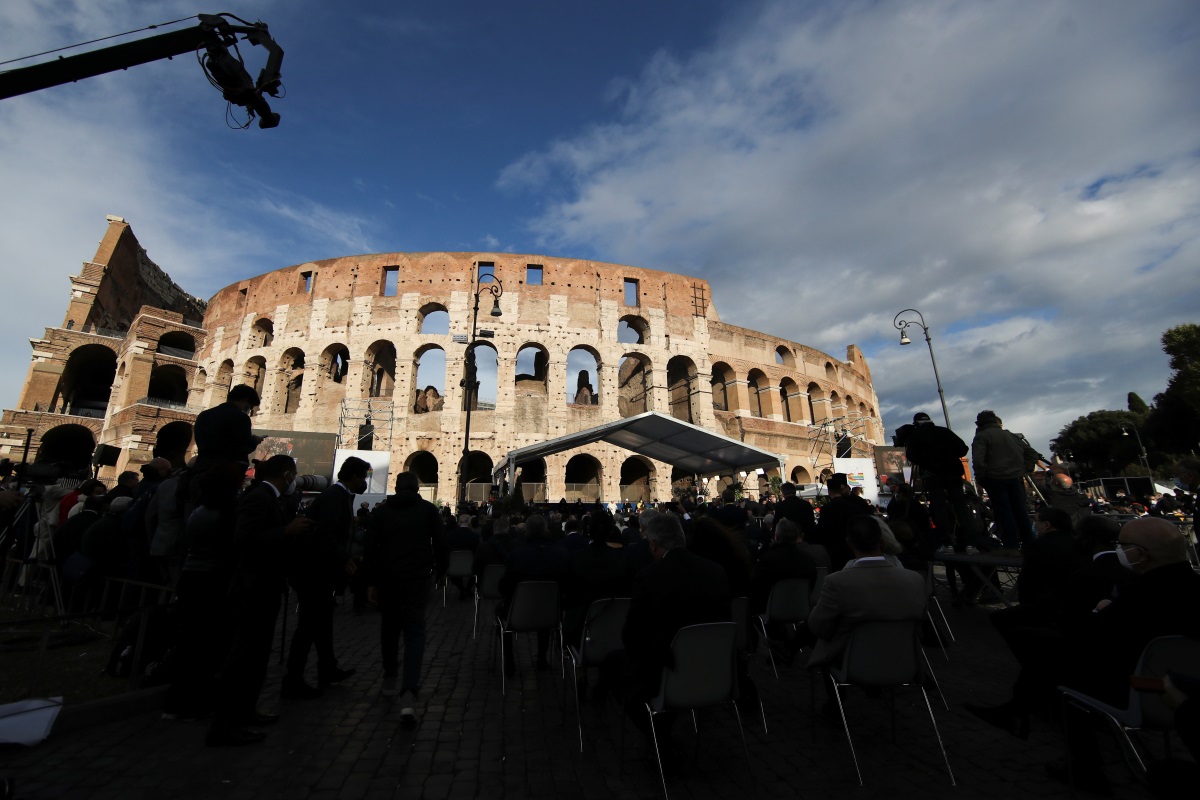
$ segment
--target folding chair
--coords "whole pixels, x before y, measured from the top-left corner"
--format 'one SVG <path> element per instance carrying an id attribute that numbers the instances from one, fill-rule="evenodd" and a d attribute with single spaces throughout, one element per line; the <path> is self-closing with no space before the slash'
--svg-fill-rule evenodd
<path id="1" fill-rule="evenodd" d="M 865 687 L 891 688 L 914 685 L 921 691 L 952 785 L 956 784 L 923 681 L 926 671 L 922 664 L 924 660 L 919 640 L 919 622 L 912 620 L 871 620 L 862 622 L 855 626 L 839 667 L 829 667 L 829 674 L 859 781 L 863 785 L 862 776 L 851 736 L 841 695 L 841 687 L 853 685 Z M 892 713 L 893 735 L 895 722 L 894 708 L 888 707 Z"/>
<path id="2" fill-rule="evenodd" d="M 932 614 L 932 607 L 936 607 L 951 643 L 956 641 L 947 619 L 936 595 L 932 564 L 926 564 L 925 578 L 927 597 L 930 602 L 927 606 L 926 615 L 934 632 L 945 659 L 949 661 L 948 654 L 942 634 Z"/>
<path id="3" fill-rule="evenodd" d="M 449 552 L 448 563 L 445 578 L 443 582 L 443 607 L 446 607 L 446 597 L 450 577 L 467 578 L 473 577 L 473 569 L 474 553 L 469 550 L 457 550 Z"/>
<path id="4" fill-rule="evenodd" d="M 485 565 L 483 573 L 475 585 L 474 602 L 473 639 L 476 634 L 480 603 L 484 600 L 499 601 L 502 597 L 499 586 L 507 570 L 506 565 L 500 564 Z"/>
<path id="5" fill-rule="evenodd" d="M 562 644 L 562 634 L 559 610 L 559 587 L 556 581 L 523 581 L 516 585 L 505 619 L 497 619 L 497 627 L 500 638 L 501 657 L 502 694 L 506 694 L 506 679 L 504 667 L 505 643 L 505 634 L 526 633 L 547 630 L 557 632 L 560 649 Z"/>
<path id="6" fill-rule="evenodd" d="M 590 667 L 598 667 L 610 654 L 623 648 L 622 633 L 631 602 L 630 598 L 606 598 L 594 600 L 589 606 L 584 623 L 581 640 L 578 644 L 568 643 L 565 648 L 566 656 L 571 662 L 573 673 L 572 687 L 578 686 L 578 670 Z M 580 748 L 583 752 L 583 741 L 580 703 L 578 689 L 575 691 Z"/>
<path id="7" fill-rule="evenodd" d="M 692 711 L 695 726 L 695 710 L 725 704 L 732 706 L 742 743 L 748 769 L 754 777 L 740 715 L 736 705 L 737 691 L 734 644 L 736 639 L 736 625 L 730 621 L 686 626 L 676 633 L 671 647 L 675 668 L 664 669 L 658 694 L 646 704 L 665 800 L 669 799 L 654 719 L 657 715 L 671 711 Z"/>
<path id="8" fill-rule="evenodd" d="M 739 656 L 744 655 L 749 658 L 748 642 L 749 599 L 745 597 L 734 597 L 731 602 L 731 614 L 736 627 L 735 645 L 735 651 Z M 764 734 L 769 733 L 765 716 L 765 710 L 760 695 L 758 699 L 760 707 L 760 713 L 764 728 Z"/>
<path id="9" fill-rule="evenodd" d="M 777 581 L 772 587 L 768 601 L 766 613 L 757 616 L 760 631 L 766 644 L 773 672 L 778 681 L 778 674 L 766 627 L 772 623 L 791 624 L 794 630 L 798 630 L 798 625 L 806 622 L 811 609 L 811 583 L 808 579 L 790 578 Z"/>
<path id="10" fill-rule="evenodd" d="M 1071 688 L 1058 686 L 1065 703 L 1087 711 L 1100 714 L 1116 733 L 1128 766 L 1141 779 L 1145 776 L 1146 764 L 1129 733 L 1133 731 L 1159 730 L 1166 736 L 1174 726 L 1174 712 L 1166 706 L 1161 694 L 1141 692 L 1131 688 L 1127 708 L 1116 708 Z M 1191 675 L 1200 674 L 1200 640 L 1181 636 L 1168 636 L 1154 639 L 1147 644 L 1138 662 L 1135 674 L 1140 677 L 1163 677 L 1170 671 Z M 1068 735 L 1064 713 L 1064 736 Z"/>

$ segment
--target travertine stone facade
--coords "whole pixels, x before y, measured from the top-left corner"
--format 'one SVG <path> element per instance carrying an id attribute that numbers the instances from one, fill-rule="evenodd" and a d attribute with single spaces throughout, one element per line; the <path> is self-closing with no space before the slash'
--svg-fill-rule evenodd
<path id="1" fill-rule="evenodd" d="M 140 453 L 157 427 L 221 402 L 233 383 L 255 384 L 263 399 L 254 424 L 263 429 L 340 433 L 343 448 L 362 438 L 374 448 L 390 450 L 392 472 L 411 468 L 445 501 L 456 497 L 458 466 L 464 449 L 466 353 L 476 296 L 480 297 L 479 326 L 493 336 L 476 340 L 480 363 L 495 361 L 495 385 L 471 411 L 468 477 L 484 493 L 492 467 L 510 450 L 651 409 L 787 456 L 787 479 L 810 483 L 831 464 L 831 430 L 845 428 L 858 440 L 856 455 L 866 455 L 882 434 L 869 369 L 858 347 L 849 346 L 845 361 L 794 342 L 721 322 L 706 280 L 642 268 L 536 255 L 438 252 L 349 256 L 280 269 L 227 286 L 210 300 L 199 325 L 189 323 L 177 297 L 173 313 L 139 306 L 124 340 L 109 344 L 120 361 L 100 438 Z M 649 461 L 617 447 L 595 445 L 524 467 L 521 482 L 544 497 L 667 498 L 675 476 L 669 464 Z M 21 406 L 62 393 L 62 382 L 62 365 L 85 340 L 69 343 L 48 333 L 26 386 Z M 93 308 L 104 297 L 106 274 L 90 286 Z M 444 357 L 444 375 L 429 381 L 427 369 Z M 83 315 L 86 297 L 73 297 L 70 314 Z M 492 277 L 504 287 L 497 301 L 488 289 Z M 502 316 L 490 315 L 494 301 Z"/>

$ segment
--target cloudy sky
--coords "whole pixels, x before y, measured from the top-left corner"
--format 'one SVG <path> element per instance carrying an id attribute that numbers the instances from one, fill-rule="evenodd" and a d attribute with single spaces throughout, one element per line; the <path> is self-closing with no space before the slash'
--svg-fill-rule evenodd
<path id="1" fill-rule="evenodd" d="M 64 314 L 69 278 L 93 254 L 109 213 L 126 217 L 150 255 L 187 289 L 204 298 L 235 279 L 310 260 L 366 252 L 482 249 L 591 258 L 697 275 L 710 281 L 722 320 L 798 340 L 841 357 L 852 342 L 867 354 L 889 432 L 921 409 L 939 417 L 932 367 L 920 333 L 902 349 L 892 320 L 900 309 L 919 308 L 930 327 L 953 426 L 969 440 L 976 411 L 991 407 L 1042 450 L 1063 424 L 1093 409 L 1123 407 L 1129 390 L 1151 400 L 1170 374 L 1158 338 L 1170 325 L 1200 321 L 1200 4 L 1193 2 L 725 2 L 721 0 L 600 0 L 565 2 L 238 0 L 229 10 L 266 21 L 286 52 L 280 128 L 230 131 L 222 102 L 190 55 L 0 102 L 0 267 L 7 282 L 0 319 L 0 403 L 14 406 L 28 363 L 27 339 Z M 199 10 L 193 0 L 5 0 L 0 5 L 0 61 L 184 17 Z M 242 46 L 253 75 L 264 61 L 260 49 Z"/>

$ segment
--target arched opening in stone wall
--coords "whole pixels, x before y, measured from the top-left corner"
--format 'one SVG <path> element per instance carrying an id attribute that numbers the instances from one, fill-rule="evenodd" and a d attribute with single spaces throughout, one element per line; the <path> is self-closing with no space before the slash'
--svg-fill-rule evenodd
<path id="1" fill-rule="evenodd" d="M 802 466 L 798 466 L 792 469 L 789 479 L 791 483 L 801 486 L 806 484 L 813 483 L 810 471 L 806 468 Z"/>
<path id="2" fill-rule="evenodd" d="M 449 316 L 448 311 L 444 305 L 437 303 L 428 303 L 419 310 L 420 318 L 419 333 L 423 335 L 444 335 L 449 333 Z"/>
<path id="3" fill-rule="evenodd" d="M 735 411 L 737 407 L 735 385 L 735 373 L 729 365 L 723 362 L 715 362 L 712 367 L 711 384 L 714 411 Z"/>
<path id="4" fill-rule="evenodd" d="M 152 402 L 157 402 L 186 405 L 188 397 L 188 385 L 186 372 L 182 367 L 176 364 L 157 364 L 152 368 L 147 391 L 147 398 Z"/>
<path id="5" fill-rule="evenodd" d="M 63 370 L 49 410 L 60 413 L 97 418 L 104 418 L 106 412 L 116 372 L 116 353 L 106 345 L 88 344 L 79 347 L 72 351 Z"/>
<path id="6" fill-rule="evenodd" d="M 515 368 L 515 382 L 516 394 L 518 398 L 531 394 L 544 396 L 548 394 L 548 375 L 549 355 L 547 350 L 540 344 L 525 344 L 518 350 Z"/>
<path id="7" fill-rule="evenodd" d="M 410 406 L 415 413 L 421 414 L 441 411 L 444 405 L 446 361 L 445 351 L 437 345 L 425 345 L 417 350 L 414 355 L 413 368 L 414 378 Z"/>
<path id="8" fill-rule="evenodd" d="M 633 416 L 650 410 L 650 400 L 652 385 L 652 366 L 649 358 L 639 353 L 627 353 L 621 359 L 618 372 L 618 412 L 622 418 Z"/>
<path id="9" fill-rule="evenodd" d="M 207 372 L 201 367 L 197 367 L 188 393 L 188 404 L 197 408 L 202 407 L 205 393 L 207 388 L 208 380 Z"/>
<path id="10" fill-rule="evenodd" d="M 427 451 L 418 451 L 411 454 L 406 460 L 403 467 L 404 471 L 411 472 L 415 474 L 422 487 L 432 486 L 436 487 L 439 482 L 439 467 L 437 459 L 433 454 Z"/>
<path id="11" fill-rule="evenodd" d="M 194 336 L 186 332 L 180 331 L 170 331 L 165 333 L 160 337 L 156 350 L 160 353 L 186 359 L 194 359 L 196 350 L 196 342 Z"/>
<path id="12" fill-rule="evenodd" d="M 685 499 L 692 498 L 699 494 L 703 491 L 703 482 L 697 484 L 695 475 L 682 467 L 674 466 L 671 473 L 671 494 L 670 498 L 659 497 L 653 498 L 657 501 L 672 499 L 681 501 Z"/>
<path id="13" fill-rule="evenodd" d="M 762 371 L 755 369 L 748 372 L 747 383 L 751 416 L 760 418 L 764 417 L 769 406 L 763 395 L 768 384 L 767 378 Z"/>
<path id="14" fill-rule="evenodd" d="M 330 411 L 339 407 L 346 394 L 347 378 L 350 361 L 350 351 L 344 344 L 336 343 L 325 348 L 320 357 L 317 372 L 317 385 L 315 401 L 317 408 Z"/>
<path id="15" fill-rule="evenodd" d="M 775 351 L 775 360 L 776 364 L 792 368 L 796 366 L 795 358 L 791 348 L 785 345 L 779 345 Z"/>
<path id="16" fill-rule="evenodd" d="M 780 405 L 784 422 L 800 422 L 803 418 L 803 413 L 800 407 L 799 387 L 791 378 L 783 378 L 780 383 Z"/>
<path id="17" fill-rule="evenodd" d="M 809 412 L 810 418 L 813 422 L 818 422 L 828 418 L 828 405 L 822 402 L 825 398 L 824 390 L 817 383 L 813 382 L 807 386 Z"/>
<path id="18" fill-rule="evenodd" d="M 234 363 L 231 359 L 227 359 L 220 364 L 217 373 L 211 405 L 217 405 L 223 403 L 227 399 L 228 391 L 232 388 L 234 372 Z"/>
<path id="19" fill-rule="evenodd" d="M 250 349 L 270 346 L 273 342 L 274 335 L 273 330 L 273 323 L 271 319 L 265 317 L 257 320 L 252 326 L 246 345 Z"/>
<path id="20" fill-rule="evenodd" d="M 364 390 L 369 397 L 391 398 L 394 392 L 397 360 L 396 350 L 391 341 L 379 340 L 370 345 L 366 352 L 364 374 L 363 378 L 366 384 Z"/>
<path id="21" fill-rule="evenodd" d="M 548 502 L 547 477 L 547 466 L 544 458 L 538 458 L 522 464 L 518 467 L 513 492 L 519 491 L 526 502 Z"/>
<path id="22" fill-rule="evenodd" d="M 82 425 L 74 424 L 65 424 L 53 427 L 43 433 L 34 459 L 35 463 L 59 463 L 71 469 L 85 468 L 89 466 L 95 446 L 95 440 L 92 431 Z"/>
<path id="23" fill-rule="evenodd" d="M 832 362 L 826 361 L 825 368 L 826 378 L 831 382 L 836 383 L 838 379 L 837 376 L 837 372 Z"/>
<path id="24" fill-rule="evenodd" d="M 617 339 L 618 343 L 639 344 L 646 344 L 649 340 L 649 324 L 643 317 L 636 315 L 626 315 L 620 319 L 618 324 Z"/>
<path id="25" fill-rule="evenodd" d="M 498 389 L 498 353 L 490 343 L 484 342 L 478 342 L 474 345 L 475 363 L 475 390 L 472 396 L 472 409 L 488 411 L 495 409 Z M 465 411 L 466 397 L 466 392 L 464 388 L 463 406 Z"/>
<path id="26" fill-rule="evenodd" d="M 192 443 L 193 437 L 193 427 L 190 423 L 182 421 L 175 421 L 164 425 L 157 433 L 152 453 L 154 457 L 162 457 L 170 460 L 174 468 L 180 468 L 185 464 L 187 452 Z"/>
<path id="27" fill-rule="evenodd" d="M 599 354 L 588 346 L 576 346 L 569 351 L 567 362 L 567 376 L 566 397 L 569 405 L 598 405 L 601 390 L 600 381 L 600 371 L 601 365 Z"/>
<path id="28" fill-rule="evenodd" d="M 580 454 L 573 457 L 567 462 L 564 473 L 566 492 L 565 497 L 570 502 L 581 500 L 585 502 L 593 502 L 600 499 L 603 480 L 603 471 L 601 463 L 593 456 L 586 454 Z"/>
<path id="29" fill-rule="evenodd" d="M 491 493 L 493 462 L 490 456 L 482 451 L 471 451 L 467 457 L 465 473 L 466 481 L 466 496 L 468 501 L 481 502 L 486 501 Z"/>
<path id="30" fill-rule="evenodd" d="M 829 395 L 829 419 L 835 419 L 844 415 L 845 409 L 840 398 L 839 393 L 835 391 L 831 391 Z"/>
<path id="31" fill-rule="evenodd" d="M 289 348 L 282 356 L 279 363 L 279 385 L 277 395 L 278 412 L 285 414 L 295 413 L 299 408 L 305 376 L 305 354 L 300 348 Z"/>
<path id="32" fill-rule="evenodd" d="M 265 387 L 266 374 L 267 370 L 265 358 L 261 356 L 255 356 L 248 360 L 243 369 L 243 375 L 241 383 L 253 387 L 262 400 Z M 251 409 L 250 416 L 256 416 L 260 409 L 257 405 Z"/>
<path id="33" fill-rule="evenodd" d="M 648 459 L 636 455 L 628 458 L 622 463 L 620 478 L 620 502 L 651 502 L 651 483 L 656 473 L 654 466 Z"/>
<path id="34" fill-rule="evenodd" d="M 670 413 L 672 417 L 690 423 L 695 423 L 694 403 L 697 393 L 697 370 L 694 362 L 686 356 L 675 356 L 667 363 L 667 378 Z"/>

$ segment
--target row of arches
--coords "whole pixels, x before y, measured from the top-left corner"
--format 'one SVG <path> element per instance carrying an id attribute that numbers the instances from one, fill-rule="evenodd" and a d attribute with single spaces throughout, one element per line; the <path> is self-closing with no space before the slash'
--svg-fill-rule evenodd
<path id="1" fill-rule="evenodd" d="M 734 370 L 726 362 L 716 362 L 713 366 L 711 376 L 713 410 L 733 412 L 744 410 L 752 417 L 777 418 L 787 422 L 812 423 L 838 416 L 868 420 L 875 418 L 874 408 L 848 394 L 842 395 L 836 390 L 827 391 L 818 383 L 810 382 L 802 389 L 792 377 L 782 377 L 774 387 L 763 371 L 757 368 L 749 370 L 744 379 L 739 379 Z M 739 391 L 744 384 L 745 392 Z"/>

